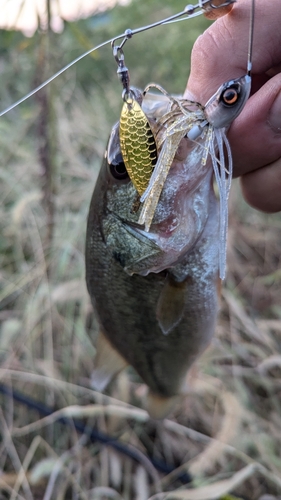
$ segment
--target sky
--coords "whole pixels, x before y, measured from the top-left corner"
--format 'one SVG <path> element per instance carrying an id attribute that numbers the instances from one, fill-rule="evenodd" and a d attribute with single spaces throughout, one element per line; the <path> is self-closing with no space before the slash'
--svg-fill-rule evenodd
<path id="1" fill-rule="evenodd" d="M 40 23 L 43 28 L 46 23 L 46 0 L 0 0 L 0 28 L 21 30 L 26 36 L 32 36 L 38 25 L 38 18 L 40 18 Z M 54 31 L 59 32 L 63 31 L 63 23 L 62 18 L 68 21 L 72 21 L 79 18 L 84 18 L 93 14 L 97 11 L 103 11 L 114 6 L 116 3 L 123 4 L 127 4 L 131 0 L 51 0 L 51 26 Z"/>

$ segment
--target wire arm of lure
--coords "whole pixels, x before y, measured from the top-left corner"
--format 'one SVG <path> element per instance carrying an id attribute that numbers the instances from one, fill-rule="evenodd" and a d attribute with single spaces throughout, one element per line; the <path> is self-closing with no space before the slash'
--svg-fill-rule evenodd
<path id="1" fill-rule="evenodd" d="M 253 42 L 254 27 L 255 9 L 255 0 L 252 0 L 252 2 L 250 14 L 250 19 L 249 38 L 248 56 L 247 67 L 247 76 L 251 76 L 252 66 L 252 62 Z"/>
<path id="2" fill-rule="evenodd" d="M 123 33 L 100 44 L 90 49 L 72 61 L 41 84 L 14 103 L 0 112 L 0 117 L 4 115 L 31 97 L 62 74 L 81 60 L 97 50 L 109 44 L 115 44 L 116 41 L 122 38 L 124 39 L 120 46 L 121 49 L 129 38 L 136 34 L 146 31 L 155 27 L 167 24 L 171 22 L 176 22 L 181 20 L 182 16 L 186 15 L 185 20 L 196 16 L 203 13 L 205 11 L 195 12 L 199 9 L 203 9 L 208 6 L 214 8 L 219 8 L 211 3 L 210 0 L 200 0 L 196 5 L 187 5 L 184 10 L 174 15 L 149 25 L 132 30 L 128 29 Z M 235 2 L 237 0 L 226 0 L 221 6 L 227 6 Z"/>
<path id="3" fill-rule="evenodd" d="M 203 1 L 199 2 L 199 4 L 201 8 L 202 9 L 198 11 L 193 13 L 192 16 L 188 15 L 179 19 L 171 20 L 164 23 L 162 24 L 171 24 L 175 22 L 184 21 L 190 18 L 191 17 L 195 17 L 203 14 L 208 18 L 212 20 L 216 20 L 216 17 L 221 17 L 216 15 L 209 17 L 208 14 L 206 13 L 213 11 L 214 14 L 218 11 L 222 9 L 230 6 L 235 3 L 236 3 L 237 0 L 228 0 L 218 5 L 214 5 L 210 0 L 208 1 Z"/>
<path id="4" fill-rule="evenodd" d="M 227 7 L 231 4 L 236 2 L 236 0 L 226 0 L 225 2 L 218 5 L 213 4 L 212 1 L 208 0 L 210 1 L 199 0 L 199 4 L 201 8 L 205 8 L 203 7 L 206 6 L 206 5 L 214 10 L 224 8 L 222 7 Z"/>

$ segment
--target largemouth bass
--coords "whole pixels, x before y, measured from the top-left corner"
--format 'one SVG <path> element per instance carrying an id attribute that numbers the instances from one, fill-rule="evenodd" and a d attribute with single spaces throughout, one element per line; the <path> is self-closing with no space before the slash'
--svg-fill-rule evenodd
<path id="1" fill-rule="evenodd" d="M 210 141 L 214 139 L 210 126 L 203 129 L 208 115 L 208 124 L 219 122 L 219 128 L 230 124 L 242 108 L 241 100 L 245 103 L 249 94 L 250 81 L 243 77 L 221 87 L 211 99 L 204 110 L 194 103 L 195 110 L 189 108 L 184 100 L 180 100 L 177 112 L 173 111 L 174 101 L 166 96 L 155 96 L 147 94 L 142 105 L 155 135 L 164 133 L 165 139 L 160 140 L 162 148 L 169 147 L 168 129 L 178 134 L 183 122 L 186 129 L 170 162 L 170 166 L 151 222 L 147 230 L 139 222 L 142 207 L 139 202 L 139 196 L 126 170 L 120 149 L 119 124 L 113 127 L 97 183 L 93 195 L 89 213 L 86 246 L 86 276 L 88 289 L 99 318 L 101 328 L 93 380 L 94 387 L 102 391 L 114 375 L 129 364 L 133 366 L 149 388 L 147 407 L 153 417 L 162 417 L 168 413 L 174 402 L 174 398 L 186 391 L 186 374 L 193 363 L 209 344 L 214 334 L 218 307 L 218 295 L 220 287 L 220 254 L 224 245 L 220 237 L 220 228 L 224 223 L 219 204 L 227 203 L 227 199 L 218 200 L 213 189 L 213 167 L 215 161 L 220 163 L 221 174 L 218 179 L 220 183 L 227 177 L 222 162 L 214 157 L 214 151 L 209 156 Z M 238 91 L 239 99 L 235 106 L 224 105 L 221 97 L 229 87 L 237 89 L 240 84 Z M 176 115 L 179 126 L 171 128 L 170 123 Z M 161 156 L 155 168 L 161 172 Z M 220 136 L 218 148 L 222 150 L 222 141 Z"/>

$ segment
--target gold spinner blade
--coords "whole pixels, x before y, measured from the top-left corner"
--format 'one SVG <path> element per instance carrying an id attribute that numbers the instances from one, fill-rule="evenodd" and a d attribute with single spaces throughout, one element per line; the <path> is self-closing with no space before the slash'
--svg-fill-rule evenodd
<path id="1" fill-rule="evenodd" d="M 128 97 L 124 103 L 121 114 L 120 121 L 120 145 L 124 163 L 131 180 L 139 194 L 142 195 L 148 185 L 152 172 L 157 161 L 157 149 L 155 140 L 147 118 L 137 101 L 133 97 Z"/>

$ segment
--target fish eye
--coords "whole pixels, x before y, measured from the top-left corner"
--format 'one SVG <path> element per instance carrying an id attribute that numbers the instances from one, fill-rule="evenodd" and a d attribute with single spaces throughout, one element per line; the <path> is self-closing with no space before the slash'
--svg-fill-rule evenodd
<path id="1" fill-rule="evenodd" d="M 121 153 L 118 153 L 113 159 L 110 165 L 109 164 L 110 171 L 113 177 L 117 180 L 124 180 L 128 178 L 129 178 L 129 176 L 124 163 L 123 158 Z"/>
<path id="2" fill-rule="evenodd" d="M 227 88 L 229 89 L 224 90 L 221 96 L 221 101 L 227 106 L 231 106 L 238 102 L 239 97 L 239 93 L 237 89 L 233 87 Z"/>

